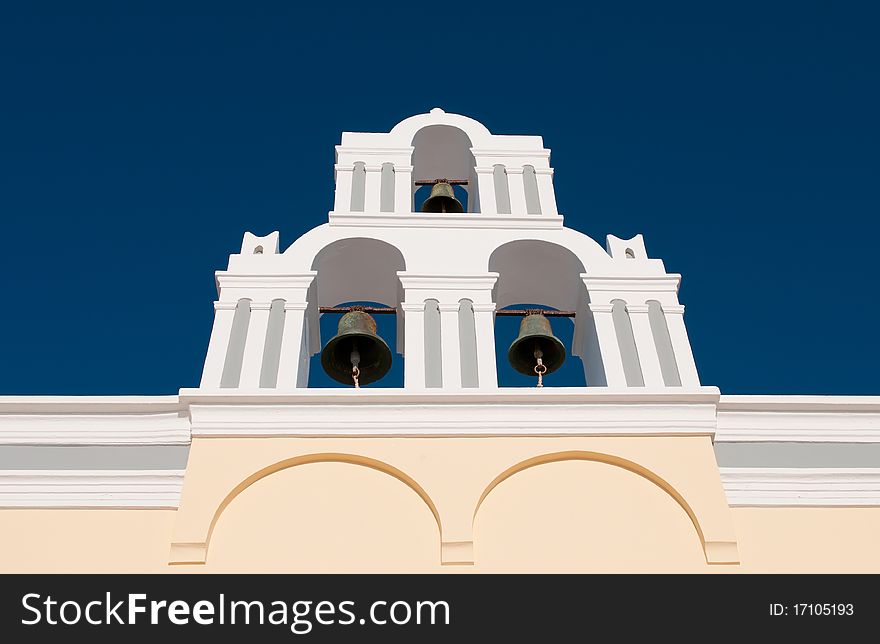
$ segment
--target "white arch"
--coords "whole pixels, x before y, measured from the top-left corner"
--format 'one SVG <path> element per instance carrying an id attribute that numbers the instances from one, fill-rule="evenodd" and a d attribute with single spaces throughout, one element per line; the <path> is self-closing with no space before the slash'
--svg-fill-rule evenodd
<path id="1" fill-rule="evenodd" d="M 397 303 L 399 290 L 397 272 L 406 270 L 405 258 L 397 247 L 382 240 L 365 237 L 352 237 L 337 240 L 326 245 L 314 256 L 311 269 L 316 271 L 317 306 L 333 306 L 342 302 L 365 300 L 380 302 L 392 306 Z"/>
<path id="2" fill-rule="evenodd" d="M 543 304 L 558 309 L 576 310 L 584 296 L 584 287 L 580 276 L 585 270 L 581 260 L 567 248 L 558 244 L 541 240 L 525 240 L 519 239 L 502 244 L 493 250 L 488 260 L 488 271 L 499 273 L 494 299 L 499 309 L 516 303 L 530 303 Z"/>
<path id="3" fill-rule="evenodd" d="M 389 134 L 394 138 L 405 142 L 411 145 L 415 136 L 421 129 L 434 125 L 447 125 L 462 130 L 468 137 L 474 147 L 486 146 L 490 143 L 492 136 L 491 132 L 482 124 L 474 119 L 459 114 L 447 113 L 438 108 L 434 108 L 429 113 L 414 115 L 403 120 L 393 127 Z"/>
<path id="4" fill-rule="evenodd" d="M 413 169 L 412 176 L 414 181 L 443 178 L 468 180 L 473 173 L 475 162 L 471 149 L 473 144 L 465 131 L 449 125 L 432 125 L 418 130 L 412 142 L 413 147 L 412 160 Z"/>
<path id="5" fill-rule="evenodd" d="M 403 228 L 364 228 L 334 227 L 327 224 L 322 224 L 305 233 L 283 252 L 285 259 L 285 269 L 294 272 L 305 272 L 310 270 L 315 258 L 326 246 L 341 240 L 355 238 L 372 239 L 384 242 L 396 248 L 402 255 L 408 270 L 427 273 L 438 270 L 436 262 L 428 261 L 425 251 L 436 245 L 433 241 L 443 234 L 461 240 L 461 234 L 456 231 L 423 230 Z M 590 237 L 573 229 L 563 228 L 545 231 L 493 230 L 480 235 L 471 235 L 466 238 L 466 248 L 460 246 L 456 259 L 456 273 L 479 273 L 488 270 L 489 259 L 496 249 L 510 242 L 534 240 L 558 245 L 570 251 L 582 264 L 586 273 L 605 276 L 617 274 L 618 270 L 603 247 Z"/>

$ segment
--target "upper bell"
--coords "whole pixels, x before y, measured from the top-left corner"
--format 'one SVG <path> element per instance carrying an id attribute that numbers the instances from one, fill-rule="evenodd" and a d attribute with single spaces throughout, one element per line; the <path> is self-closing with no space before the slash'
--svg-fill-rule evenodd
<path id="1" fill-rule="evenodd" d="M 344 314 L 339 322 L 337 334 L 326 344 L 321 353 L 321 363 L 324 370 L 331 378 L 344 384 L 355 384 L 353 373 L 354 367 L 359 369 L 358 379 L 360 384 L 367 384 L 379 380 L 389 371 L 392 361 L 392 353 L 386 342 L 377 333 L 376 321 L 368 313 L 358 310 L 353 310 Z"/>
<path id="2" fill-rule="evenodd" d="M 430 195 L 424 202 L 421 209 L 422 212 L 437 213 L 464 213 L 464 207 L 455 196 L 452 185 L 444 181 L 439 181 L 432 186 Z"/>
<path id="3" fill-rule="evenodd" d="M 511 345 L 508 352 L 508 360 L 513 368 L 524 375 L 535 376 L 539 357 L 546 368 L 543 374 L 551 373 L 562 365 L 566 357 L 566 351 L 562 342 L 553 334 L 549 319 L 542 314 L 537 313 L 526 316 L 522 319 L 518 336 Z"/>

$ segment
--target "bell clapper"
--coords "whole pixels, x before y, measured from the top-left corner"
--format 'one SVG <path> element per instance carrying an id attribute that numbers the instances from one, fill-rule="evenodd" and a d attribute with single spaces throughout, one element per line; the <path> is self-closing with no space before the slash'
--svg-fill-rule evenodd
<path id="1" fill-rule="evenodd" d="M 360 354 L 355 346 L 353 346 L 350 356 L 352 367 L 352 376 L 355 388 L 360 388 L 359 378 L 360 372 L 359 368 L 360 358 Z"/>
<path id="2" fill-rule="evenodd" d="M 535 348 L 534 355 L 537 361 L 537 363 L 534 370 L 538 377 L 537 388 L 543 388 L 543 376 L 547 371 L 547 367 L 543 363 L 543 353 L 539 348 Z"/>

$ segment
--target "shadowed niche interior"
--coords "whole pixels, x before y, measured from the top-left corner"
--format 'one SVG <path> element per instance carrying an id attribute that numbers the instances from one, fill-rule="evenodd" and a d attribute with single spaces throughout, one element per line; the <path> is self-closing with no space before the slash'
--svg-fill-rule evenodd
<path id="1" fill-rule="evenodd" d="M 403 256 L 397 248 L 386 242 L 370 238 L 350 238 L 331 243 L 316 255 L 312 267 L 316 272 L 314 295 L 317 307 L 333 307 L 354 305 L 398 308 L 397 314 L 373 314 L 378 334 L 391 350 L 391 369 L 382 379 L 369 385 L 373 387 L 403 387 L 403 356 L 399 353 L 398 332 L 400 321 L 400 300 L 401 294 L 397 272 L 406 268 Z M 354 386 L 335 381 L 323 371 L 320 350 L 310 357 L 308 387 L 342 388 Z M 321 349 L 336 335 L 342 313 L 325 313 L 320 315 L 319 327 Z"/>

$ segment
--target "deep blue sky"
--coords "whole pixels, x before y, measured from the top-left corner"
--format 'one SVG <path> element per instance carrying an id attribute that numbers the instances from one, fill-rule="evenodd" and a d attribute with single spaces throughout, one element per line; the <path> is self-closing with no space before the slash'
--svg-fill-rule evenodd
<path id="1" fill-rule="evenodd" d="M 223 268 L 246 230 L 261 234 L 280 229 L 283 247 L 325 219 L 332 203 L 334 146 L 343 130 L 387 132 L 400 119 L 436 106 L 473 116 L 499 134 L 540 134 L 552 152 L 557 197 L 567 224 L 598 239 L 644 233 L 649 253 L 684 276 L 680 295 L 702 380 L 729 393 L 880 393 L 880 363 L 877 235 L 880 231 L 880 10 L 875 3 L 674 3 L 484 3 L 355 3 L 243 2 L 239 4 L 7 2 L 0 12 L 0 262 L 4 307 L 0 321 L 0 394 L 170 393 L 197 384 L 213 316 L 214 270 Z"/>

